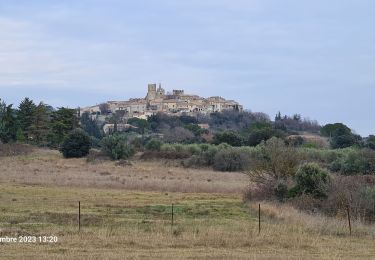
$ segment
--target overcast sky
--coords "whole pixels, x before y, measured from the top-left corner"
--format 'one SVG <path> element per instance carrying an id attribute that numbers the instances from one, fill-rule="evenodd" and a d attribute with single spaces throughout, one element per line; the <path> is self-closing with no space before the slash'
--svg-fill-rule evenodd
<path id="1" fill-rule="evenodd" d="M 8 103 L 17 103 L 27 95 L 37 102 L 41 100 L 53 106 L 86 106 L 109 100 L 125 100 L 129 98 L 145 96 L 148 83 L 160 82 L 167 90 L 182 89 L 186 92 L 203 96 L 217 95 L 240 101 L 248 110 L 268 113 L 272 119 L 279 110 L 284 114 L 300 113 L 323 124 L 329 122 L 344 122 L 361 135 L 375 134 L 375 0 L 191 0 L 187 1 L 167 0 L 61 0 L 0 0 L 0 97 Z"/>

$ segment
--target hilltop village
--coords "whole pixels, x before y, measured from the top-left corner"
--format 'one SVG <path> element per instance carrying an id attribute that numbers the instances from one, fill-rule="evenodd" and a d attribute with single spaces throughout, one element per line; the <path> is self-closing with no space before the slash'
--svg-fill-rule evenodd
<path id="1" fill-rule="evenodd" d="M 139 118 L 146 119 L 150 116 L 160 112 L 173 115 L 182 115 L 180 114 L 194 115 L 199 113 L 203 114 L 207 114 L 215 112 L 221 112 L 225 110 L 231 110 L 242 111 L 244 107 L 234 100 L 227 100 L 218 96 L 204 98 L 197 95 L 185 94 L 184 90 L 174 90 L 170 93 L 167 93 L 162 87 L 160 83 L 158 88 L 156 84 L 149 84 L 147 94 L 145 98 L 136 98 L 125 101 L 109 101 L 105 103 L 89 107 L 81 108 L 80 112 L 83 113 L 87 112 L 92 116 L 100 117 L 105 115 L 118 113 L 125 118 L 131 118 L 135 117 Z"/>

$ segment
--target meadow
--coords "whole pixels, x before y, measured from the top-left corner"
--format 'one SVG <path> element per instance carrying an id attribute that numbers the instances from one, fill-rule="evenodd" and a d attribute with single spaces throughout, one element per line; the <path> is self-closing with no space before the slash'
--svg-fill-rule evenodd
<path id="1" fill-rule="evenodd" d="M 240 173 L 230 173 L 216 172 L 209 169 L 187 169 L 159 161 L 147 161 L 133 160 L 125 165 L 109 161 L 91 163 L 83 159 L 63 159 L 58 153 L 48 150 L 37 149 L 33 152 L 25 155 L 0 157 L 0 237 L 11 236 L 57 236 L 58 243 L 1 243 L 1 258 L 8 259 L 210 259 L 372 259 L 375 255 L 374 239 L 375 235 L 375 227 L 357 222 L 353 222 L 353 234 L 350 236 L 345 219 L 336 219 L 303 213 L 288 206 L 267 202 L 261 202 L 261 231 L 259 235 L 258 226 L 258 202 L 251 204 L 244 202 L 242 196 L 248 184 L 248 178 Z M 78 227 L 78 204 L 79 200 L 81 205 L 81 228 Z M 172 223 L 172 203 L 173 205 L 173 226 Z"/>

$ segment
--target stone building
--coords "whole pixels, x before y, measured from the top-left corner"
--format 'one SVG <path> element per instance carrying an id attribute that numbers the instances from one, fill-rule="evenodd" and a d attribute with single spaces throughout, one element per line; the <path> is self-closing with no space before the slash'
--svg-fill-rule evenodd
<path id="1" fill-rule="evenodd" d="M 126 101 L 108 101 L 106 106 L 109 108 L 109 114 L 117 113 L 120 110 L 122 115 L 127 118 L 135 117 L 144 118 L 156 113 L 161 112 L 168 114 L 175 114 L 173 115 L 186 114 L 193 115 L 199 113 L 208 114 L 214 112 L 221 112 L 225 110 L 231 110 L 242 111 L 244 107 L 234 100 L 227 100 L 221 97 L 217 96 L 206 98 L 201 97 L 197 95 L 193 95 L 185 94 L 185 90 L 174 90 L 170 93 L 167 93 L 162 87 L 160 83 L 157 88 L 157 84 L 148 84 L 148 90 L 145 98 L 137 98 Z M 104 112 L 100 109 L 100 105 L 97 105 L 80 109 L 82 113 L 87 112 L 92 115 L 99 116 Z"/>

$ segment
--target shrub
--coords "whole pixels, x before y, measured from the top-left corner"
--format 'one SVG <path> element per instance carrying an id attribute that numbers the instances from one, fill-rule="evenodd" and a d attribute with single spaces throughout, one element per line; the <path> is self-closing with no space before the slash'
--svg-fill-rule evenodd
<path id="1" fill-rule="evenodd" d="M 242 137 L 237 133 L 232 131 L 227 131 L 225 132 L 216 134 L 214 137 L 214 140 L 215 144 L 227 143 L 228 144 L 232 146 L 240 146 L 242 145 L 244 141 Z"/>
<path id="2" fill-rule="evenodd" d="M 281 134 L 279 134 L 279 132 L 269 127 L 266 128 L 258 129 L 253 130 L 248 136 L 246 142 L 247 145 L 251 146 L 255 146 L 259 144 L 263 141 L 267 141 L 268 140 L 274 136 L 281 136 Z"/>
<path id="3" fill-rule="evenodd" d="M 369 149 L 357 150 L 359 149 L 347 149 L 343 154 L 330 164 L 330 168 L 332 171 L 339 172 L 345 175 L 350 175 L 359 174 L 368 175 L 375 174 L 375 152 Z"/>
<path id="4" fill-rule="evenodd" d="M 91 142 L 91 146 L 94 148 L 99 148 L 100 146 L 100 139 L 97 138 L 93 136 L 90 136 Z"/>
<path id="5" fill-rule="evenodd" d="M 101 150 L 113 160 L 126 159 L 133 155 L 134 151 L 130 145 L 128 144 L 128 140 L 126 136 L 124 135 L 114 134 L 116 135 L 110 135 L 102 139 L 101 144 Z"/>
<path id="6" fill-rule="evenodd" d="M 200 155 L 201 153 L 201 149 L 199 145 L 195 144 L 189 144 L 191 145 L 187 145 L 186 147 L 190 154 L 191 153 L 193 155 Z"/>
<path id="7" fill-rule="evenodd" d="M 78 158 L 86 156 L 88 154 L 91 147 L 91 139 L 87 133 L 80 129 L 76 129 L 72 131 L 71 131 L 64 140 L 63 142 L 60 150 L 65 158 Z"/>
<path id="8" fill-rule="evenodd" d="M 158 139 L 152 139 L 148 141 L 145 146 L 146 149 L 152 151 L 160 151 L 161 147 L 163 143 Z"/>
<path id="9" fill-rule="evenodd" d="M 245 153 L 239 149 L 233 148 L 229 148 L 227 149 L 223 149 L 218 152 L 215 156 L 214 158 L 214 162 L 213 166 L 215 170 L 224 171 L 231 171 L 229 172 L 246 170 L 249 166 L 249 156 Z"/>
<path id="10" fill-rule="evenodd" d="M 371 149 L 374 150 L 375 150 L 375 137 L 374 135 L 370 135 L 367 140 L 366 142 L 366 146 Z"/>
<path id="11" fill-rule="evenodd" d="M 186 147 L 186 145 L 176 144 L 163 144 L 160 149 L 160 152 L 156 154 L 158 155 L 156 156 L 167 159 L 185 159 L 190 157 L 192 155 L 191 154 Z"/>
<path id="12" fill-rule="evenodd" d="M 288 193 L 288 188 L 286 184 L 284 183 L 279 183 L 276 187 L 274 191 L 276 197 L 280 202 L 285 201 L 283 200 L 287 197 Z"/>
<path id="13" fill-rule="evenodd" d="M 330 177 L 328 172 L 320 167 L 315 163 L 306 163 L 300 167 L 296 174 L 294 178 L 297 184 L 295 188 L 301 194 L 309 194 L 315 197 L 327 197 L 328 185 L 330 181 Z"/>
<path id="14" fill-rule="evenodd" d="M 322 201 L 321 207 L 323 212 L 332 216 L 335 216 L 339 214 L 348 206 L 350 206 L 352 217 L 358 219 L 362 218 L 362 219 L 375 221 L 375 207 L 374 209 L 375 201 L 375 176 L 349 176 L 337 175 L 332 178 L 327 200 Z"/>
<path id="15" fill-rule="evenodd" d="M 287 146 L 282 139 L 277 138 L 273 137 L 260 145 L 253 150 L 251 158 L 251 168 L 249 174 L 252 181 L 256 183 L 261 183 L 267 186 L 269 181 L 285 180 L 290 177 L 294 176 L 297 170 L 297 168 L 300 162 L 300 156 L 295 147 Z"/>

